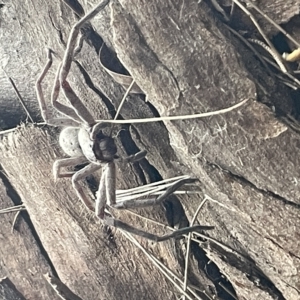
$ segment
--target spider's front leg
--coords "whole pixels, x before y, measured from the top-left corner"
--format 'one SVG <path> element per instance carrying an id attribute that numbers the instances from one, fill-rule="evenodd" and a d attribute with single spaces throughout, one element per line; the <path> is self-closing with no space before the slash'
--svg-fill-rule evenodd
<path id="1" fill-rule="evenodd" d="M 76 50 L 77 41 L 80 30 L 84 24 L 90 20 L 103 9 L 104 9 L 109 2 L 109 0 L 104 0 L 99 4 L 91 11 L 87 14 L 78 22 L 73 26 L 69 37 L 66 50 L 64 56 L 59 74 L 59 78 L 60 84 L 65 95 L 68 100 L 72 106 L 77 115 L 85 125 L 91 127 L 95 124 L 95 120 L 91 114 L 79 98 L 71 87 L 67 79 Z"/>
<path id="2" fill-rule="evenodd" d="M 51 96 L 51 100 L 52 106 L 60 112 L 64 114 L 67 118 L 63 117 L 57 118 L 52 118 L 48 109 L 43 92 L 42 87 L 42 83 L 45 77 L 52 65 L 53 60 L 52 59 L 52 50 L 47 48 L 47 61 L 41 73 L 36 82 L 36 93 L 39 104 L 40 110 L 43 118 L 46 124 L 56 126 L 65 126 L 78 127 L 80 124 L 80 120 L 72 108 L 62 104 L 57 101 L 60 89 L 60 85 L 58 77 L 60 69 L 60 67 L 56 75 L 55 82 Z"/>
<path id="3" fill-rule="evenodd" d="M 105 208 L 108 201 L 109 205 L 114 207 L 116 204 L 116 167 L 114 161 L 112 161 L 104 164 L 102 168 L 102 173 L 96 199 L 95 210 L 96 216 L 103 220 L 105 217 Z M 126 158 L 125 160 L 132 163 L 139 160 L 143 159 L 146 155 L 147 151 L 141 151 L 137 153 Z"/>

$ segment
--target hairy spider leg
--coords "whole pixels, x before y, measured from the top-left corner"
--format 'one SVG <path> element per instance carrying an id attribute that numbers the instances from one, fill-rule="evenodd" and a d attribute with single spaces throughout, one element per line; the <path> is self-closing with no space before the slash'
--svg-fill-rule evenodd
<path id="1" fill-rule="evenodd" d="M 133 234 L 136 235 L 143 237 L 156 242 L 160 242 L 165 241 L 172 238 L 181 237 L 189 233 L 196 232 L 201 232 L 204 230 L 210 230 L 214 229 L 214 226 L 207 226 L 197 225 L 189 227 L 182 228 L 174 231 L 170 234 L 168 234 L 161 236 L 154 234 L 138 229 L 119 220 L 115 219 L 111 217 L 106 217 L 105 220 L 106 225 L 112 226 Z"/>
<path id="2" fill-rule="evenodd" d="M 108 162 L 103 168 L 102 174 L 98 191 L 95 210 L 96 214 L 102 221 L 105 225 L 112 226 L 136 235 L 158 242 L 164 241 L 173 238 L 179 237 L 185 234 L 192 232 L 200 232 L 204 230 L 210 230 L 214 228 L 213 226 L 206 226 L 196 225 L 191 227 L 187 227 L 176 230 L 170 234 L 165 235 L 161 236 L 144 231 L 105 214 L 106 200 L 109 205 L 115 208 L 120 208 L 116 204 L 116 195 L 115 197 L 116 189 L 115 185 L 116 181 L 116 170 L 114 162 Z M 176 181 L 173 185 L 166 190 L 164 194 L 160 196 L 153 202 L 147 202 L 147 206 L 158 204 L 165 200 L 171 194 L 183 185 L 187 183 L 192 183 L 196 181 L 194 178 L 189 178 Z M 135 208 L 134 202 L 131 202 L 130 207 Z"/>
<path id="3" fill-rule="evenodd" d="M 52 105 L 59 111 L 69 118 L 51 118 L 49 111 L 47 107 L 42 88 L 41 84 L 50 68 L 52 64 L 52 51 L 49 49 L 47 49 L 47 61 L 41 73 L 36 82 L 36 92 L 42 116 L 45 122 L 50 125 L 57 126 L 63 126 L 80 127 L 80 120 L 73 109 L 67 106 L 62 104 L 57 101 L 58 95 L 60 89 L 60 85 L 58 77 L 59 72 L 57 72 L 51 98 Z"/>
<path id="4" fill-rule="evenodd" d="M 104 165 L 102 169 L 102 173 L 98 190 L 95 206 L 95 212 L 96 216 L 100 218 L 101 220 L 105 220 L 105 210 L 107 201 L 109 205 L 114 205 L 116 202 L 116 170 L 115 163 L 113 162 L 109 162 Z"/>
<path id="5" fill-rule="evenodd" d="M 104 165 L 102 169 L 102 173 L 99 186 L 96 200 L 95 209 L 96 216 L 103 220 L 105 219 L 105 209 L 107 202 L 112 207 L 116 205 L 116 167 L 114 162 L 109 162 Z M 139 151 L 139 152 L 124 159 L 127 162 L 133 163 L 138 161 L 142 159 L 147 155 L 147 151 Z"/>
<path id="6" fill-rule="evenodd" d="M 77 195 L 79 198 L 85 205 L 88 209 L 94 212 L 95 210 L 95 204 L 85 193 L 82 186 L 78 182 L 83 179 L 100 169 L 103 166 L 96 164 L 91 163 L 78 171 L 72 176 L 72 183 L 73 187 L 76 191 Z"/>
<path id="7" fill-rule="evenodd" d="M 61 85 L 59 79 L 60 72 L 62 65 L 62 63 L 61 62 L 56 73 L 54 84 L 51 95 L 51 103 L 53 107 L 64 115 L 73 120 L 78 124 L 78 127 L 81 123 L 81 120 L 78 115 L 76 111 L 73 107 L 70 107 L 61 103 L 57 101 L 59 94 Z"/>
<path id="8" fill-rule="evenodd" d="M 82 155 L 82 156 L 73 157 L 56 160 L 53 165 L 53 175 L 55 180 L 58 178 L 62 178 L 71 177 L 77 172 L 66 172 L 62 173 L 61 170 L 62 168 L 74 166 L 82 164 L 88 162 L 87 158 L 86 157 Z"/>
<path id="9" fill-rule="evenodd" d="M 80 32 L 80 28 L 87 22 L 95 16 L 101 10 L 109 3 L 109 0 L 104 0 L 99 4 L 91 11 L 87 14 L 79 21 L 73 26 L 68 40 L 67 46 L 62 63 L 62 66 L 60 70 L 59 79 L 61 86 L 66 97 L 76 112 L 79 117 L 88 127 L 92 127 L 96 122 L 91 114 L 76 94 L 71 87 L 67 80 L 67 77 L 69 73 L 73 59 L 77 41 L 78 36 Z"/>

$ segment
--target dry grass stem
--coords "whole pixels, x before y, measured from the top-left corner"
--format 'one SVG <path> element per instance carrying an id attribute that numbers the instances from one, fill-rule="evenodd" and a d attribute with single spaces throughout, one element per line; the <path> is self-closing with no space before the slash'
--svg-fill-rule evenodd
<path id="1" fill-rule="evenodd" d="M 26 208 L 24 204 L 22 204 L 20 205 L 14 206 L 0 210 L 0 214 L 4 214 L 12 212 L 18 212 L 24 210 L 26 210 Z"/>
<path id="2" fill-rule="evenodd" d="M 231 291 L 220 282 L 218 283 L 220 287 L 221 286 L 229 295 L 231 295 L 234 299 L 239 300 Z"/>
<path id="3" fill-rule="evenodd" d="M 287 32 L 279 25 L 275 22 L 258 8 L 253 2 L 248 0 L 243 0 L 252 7 L 268 21 L 276 28 L 286 36 L 290 41 L 294 43 L 297 48 L 300 48 L 300 44 Z M 235 0 L 232 1 L 236 2 Z"/>
<path id="4" fill-rule="evenodd" d="M 183 179 L 190 178 L 190 176 L 179 176 L 171 178 L 168 179 L 153 183 L 125 190 L 117 190 L 116 192 L 117 202 L 124 201 L 126 201 L 139 198 L 159 195 L 164 193 L 164 192 L 168 187 L 172 186 L 175 181 Z M 200 191 L 196 191 L 180 190 L 179 191 L 175 191 L 174 194 L 196 194 L 200 193 Z"/>
<path id="5" fill-rule="evenodd" d="M 18 212 L 17 210 L 17 214 L 16 212 L 14 219 L 13 220 L 11 231 L 12 234 L 14 232 L 14 228 L 18 217 L 21 211 L 20 209 Z"/>
<path id="6" fill-rule="evenodd" d="M 202 118 L 217 115 L 226 113 L 231 111 L 241 106 L 246 103 L 249 99 L 245 99 L 239 103 L 227 108 L 211 112 L 195 114 L 192 115 L 174 116 L 159 117 L 153 118 L 138 119 L 122 120 L 95 120 L 98 122 L 102 122 L 114 124 L 126 124 L 147 123 L 152 122 L 169 121 L 182 120 L 191 119 Z M 14 131 L 19 128 L 17 126 L 16 128 L 8 129 L 9 130 L 0 131 L 0 135 L 7 134 Z M 44 122 L 40 122 L 42 123 L 35 123 L 35 125 L 48 125 Z"/>
<path id="7" fill-rule="evenodd" d="M 27 115 L 27 119 L 28 117 L 33 124 L 34 122 L 34 121 L 29 112 L 22 97 L 17 88 L 14 82 L 11 77 L 8 76 L 4 69 L 3 70 L 3 71 L 5 75 L 11 84 L 21 104 L 23 108 Z"/>
<path id="8" fill-rule="evenodd" d="M 182 289 L 181 286 L 183 283 L 181 279 L 174 273 L 162 263 L 154 256 L 147 251 L 130 233 L 121 230 L 121 233 L 127 238 L 150 259 L 154 266 L 159 269 L 159 270 L 182 294 L 186 296 L 187 299 L 191 300 L 195 299 L 202 300 L 189 286 L 187 289 L 193 296 L 193 298 Z"/>
<path id="9" fill-rule="evenodd" d="M 264 32 L 255 18 L 252 14 L 241 2 L 237 0 L 233 0 L 233 1 L 236 5 L 240 7 L 240 9 L 244 11 L 245 12 L 247 16 L 249 16 L 252 21 L 261 35 L 264 39 L 267 44 L 270 48 L 275 56 L 276 56 L 278 60 L 282 60 L 282 58 L 281 56 L 271 42 Z"/>
<path id="10" fill-rule="evenodd" d="M 281 56 L 280 59 L 277 54 L 273 52 L 273 49 L 272 49 L 262 42 L 262 41 L 254 39 L 247 39 L 252 43 L 254 43 L 260 46 L 264 49 L 271 55 L 278 65 L 280 69 L 284 74 L 289 72 L 287 70 L 287 69 L 283 63 L 282 64 L 282 60 Z"/>
<path id="11" fill-rule="evenodd" d="M 245 104 L 250 99 L 246 99 L 230 107 L 223 109 L 215 111 L 203 113 L 189 115 L 175 116 L 168 116 L 152 118 L 137 119 L 123 120 L 95 120 L 98 122 L 103 122 L 115 124 L 126 124 L 147 123 L 152 122 L 169 121 L 182 120 L 191 119 L 202 118 L 217 115 L 224 114 L 233 110 Z"/>
<path id="12" fill-rule="evenodd" d="M 184 280 L 183 286 L 183 290 L 186 291 L 187 287 L 188 275 L 189 257 L 190 253 L 190 247 L 192 235 L 193 234 L 189 233 L 187 239 L 187 246 L 185 260 Z M 190 226 L 193 226 L 196 219 L 201 209 L 205 203 L 207 199 L 208 198 L 204 198 L 204 199 L 200 204 L 197 209 L 191 221 Z M 185 296 L 183 296 L 183 300 L 185 300 Z"/>

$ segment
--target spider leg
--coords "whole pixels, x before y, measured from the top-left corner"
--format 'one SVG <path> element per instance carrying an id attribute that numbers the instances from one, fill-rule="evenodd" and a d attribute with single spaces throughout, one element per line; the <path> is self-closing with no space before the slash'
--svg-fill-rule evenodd
<path id="1" fill-rule="evenodd" d="M 170 234 L 162 235 L 164 236 L 159 236 L 155 234 L 149 233 L 145 231 L 138 229 L 119 220 L 115 219 L 111 217 L 105 217 L 104 221 L 106 225 L 112 226 L 136 235 L 152 240 L 156 242 L 160 242 L 165 241 L 169 239 L 178 237 L 182 236 L 191 232 L 200 232 L 204 230 L 210 230 L 214 229 L 214 226 L 208 226 L 194 225 L 196 226 L 182 228 L 174 231 Z"/>
<path id="2" fill-rule="evenodd" d="M 104 210 L 106 205 L 106 199 L 112 207 L 116 207 L 115 203 L 116 177 L 116 170 L 114 162 L 108 162 L 103 168 L 101 179 L 97 196 L 96 205 L 96 214 L 102 221 L 106 225 L 115 227 L 126 231 L 131 233 L 154 241 L 159 242 L 167 240 L 171 238 L 175 238 L 194 231 L 199 232 L 203 230 L 210 230 L 215 227 L 209 226 L 204 226 L 198 225 L 190 227 L 182 228 L 164 236 L 160 236 L 153 234 L 147 232 L 136 228 L 119 220 L 113 218 L 105 214 Z M 163 195 L 157 198 L 164 198 L 160 202 L 162 201 L 182 185 L 186 183 L 194 182 L 196 179 L 184 179 L 176 182 L 169 188 L 166 191 Z"/>
<path id="3" fill-rule="evenodd" d="M 95 212 L 98 217 L 103 220 L 105 219 L 105 212 L 104 212 L 106 205 L 107 201 L 110 205 L 114 205 L 116 202 L 116 167 L 114 162 L 108 162 L 104 166 L 103 165 L 101 178 L 97 195 L 95 207 Z"/>
<path id="4" fill-rule="evenodd" d="M 53 165 L 53 173 L 55 180 L 58 178 L 71 177 L 76 173 L 74 172 L 66 172 L 62 173 L 61 170 L 61 168 L 65 167 L 74 166 L 87 162 L 87 160 L 85 156 L 80 156 L 78 157 L 74 157 L 56 160 Z"/>
<path id="5" fill-rule="evenodd" d="M 55 126 L 67 126 L 78 127 L 80 120 L 71 108 L 68 107 L 57 102 L 58 93 L 52 99 L 52 103 L 54 107 L 72 119 L 66 118 L 51 118 L 46 103 L 42 89 L 41 85 L 47 73 L 51 67 L 52 63 L 52 51 L 49 49 L 47 49 L 47 62 L 36 82 L 36 91 L 37 97 L 39 104 L 41 113 L 44 120 L 47 124 Z M 59 84 L 58 77 L 55 80 L 55 88 Z M 72 112 L 69 111 L 72 110 Z M 59 93 L 59 88 L 58 91 Z"/>
<path id="6" fill-rule="evenodd" d="M 105 217 L 105 209 L 107 202 L 110 206 L 114 207 L 116 204 L 116 167 L 114 162 L 109 162 L 104 165 L 102 169 L 102 173 L 98 190 L 95 207 L 95 212 L 98 217 L 103 220 Z M 134 162 L 134 158 L 141 159 L 146 155 L 145 151 L 141 151 L 136 154 L 129 157 Z"/>
<path id="7" fill-rule="evenodd" d="M 94 211 L 95 207 L 94 203 L 87 197 L 79 183 L 79 181 L 91 174 L 102 167 L 101 165 L 93 164 L 91 163 L 75 173 L 72 177 L 72 183 L 73 187 L 76 191 L 77 195 L 89 210 Z"/>
<path id="8" fill-rule="evenodd" d="M 55 77 L 55 82 L 52 91 L 51 96 L 51 100 L 52 106 L 56 108 L 56 110 L 57 110 L 69 118 L 73 120 L 77 123 L 77 127 L 80 125 L 81 121 L 76 112 L 73 108 L 63 104 L 57 101 L 60 90 L 60 85 L 59 76 L 62 64 L 60 64 Z"/>
<path id="9" fill-rule="evenodd" d="M 64 56 L 60 72 L 59 79 L 61 86 L 66 97 L 76 112 L 79 118 L 89 127 L 93 126 L 96 122 L 91 114 L 76 94 L 71 87 L 67 79 L 71 66 L 72 60 L 73 62 L 74 53 L 76 46 L 77 39 L 80 32 L 80 28 L 88 21 L 91 19 L 101 10 L 109 3 L 109 0 L 104 0 L 99 4 L 90 12 L 84 16 L 81 20 L 74 25 L 71 31 L 68 41 L 66 50 Z"/>
<path id="10" fill-rule="evenodd" d="M 161 203 L 169 197 L 169 196 L 183 185 L 189 183 L 193 183 L 198 180 L 194 178 L 185 178 L 183 179 L 177 180 L 175 183 L 168 188 L 166 190 L 163 194 L 155 198 L 145 199 L 135 199 L 131 200 L 121 201 L 112 206 L 115 208 L 118 209 L 124 209 L 142 207 L 157 205 Z"/>
<path id="11" fill-rule="evenodd" d="M 133 163 L 139 161 L 144 158 L 145 158 L 146 154 L 147 156 L 147 152 L 146 150 L 142 150 L 140 151 L 135 154 L 131 155 L 124 159 L 129 163 Z"/>

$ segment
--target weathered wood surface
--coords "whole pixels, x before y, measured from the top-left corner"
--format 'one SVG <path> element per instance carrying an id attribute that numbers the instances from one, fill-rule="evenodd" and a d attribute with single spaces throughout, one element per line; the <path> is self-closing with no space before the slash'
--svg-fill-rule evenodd
<path id="1" fill-rule="evenodd" d="M 19 292 L 10 280 L 6 277 L 1 279 L 0 280 L 0 296 L 2 300 L 25 300 L 25 299 Z"/>
<path id="2" fill-rule="evenodd" d="M 13 282 L 17 289 L 27 299 L 52 299 L 57 300 L 59 299 L 43 277 L 43 273 L 52 272 L 50 267 L 31 230 L 21 214 L 17 217 L 15 225 L 13 222 L 15 217 L 15 213 L 0 214 L 0 226 L 1 230 L 0 239 L 0 278 L 7 277 Z M 0 210 L 14 206 L 15 204 L 12 200 L 12 198 L 16 198 L 15 192 L 10 185 L 3 172 L 1 169 L 0 190 Z M 14 232 L 11 231 L 14 224 Z"/>
<path id="3" fill-rule="evenodd" d="M 299 241 L 299 159 L 296 155 L 300 139 L 298 135 L 278 120 L 267 106 L 255 101 L 260 100 L 288 113 L 293 109 L 290 93 L 266 73 L 248 51 L 225 30 L 205 2 L 175 1 L 127 1 L 113 4 L 93 20 L 96 31 L 117 53 L 121 61 L 147 95 L 149 101 L 161 115 L 175 115 L 217 110 L 249 98 L 247 105 L 227 114 L 199 120 L 181 121 L 170 123 L 137 125 L 131 128 L 132 142 L 127 133 L 121 135 L 120 154 L 129 153 L 145 147 L 149 152 L 147 157 L 151 165 L 144 161 L 142 165 L 146 177 L 153 181 L 158 176 L 151 164 L 164 177 L 188 173 L 200 178 L 199 186 L 203 192 L 203 197 L 188 197 L 182 201 L 187 216 L 190 220 L 205 194 L 211 198 L 201 211 L 198 222 L 217 226 L 210 236 L 226 245 L 225 249 L 211 242 L 202 246 L 206 250 L 207 258 L 203 258 L 199 249 L 195 252 L 188 280 L 206 293 L 201 295 L 205 299 L 213 296 L 217 289 L 220 300 L 230 298 L 220 287 L 220 271 L 229 281 L 239 299 L 299 299 L 300 287 L 299 270 L 300 266 Z M 117 231 L 109 235 L 92 216 L 86 213 L 77 199 L 68 180 L 60 180 L 55 184 L 51 176 L 51 167 L 54 160 L 62 155 L 57 148 L 56 135 L 46 127 L 41 129 L 29 127 L 21 129 L 2 143 L 0 161 L 27 208 L 35 227 L 60 279 L 83 299 L 175 299 L 175 290 L 139 251 Z M 35 70 L 40 70 L 45 62 L 44 46 L 55 50 L 57 58 L 45 84 L 45 90 L 48 96 L 54 72 L 63 53 L 70 27 L 77 19 L 62 2 L 49 4 L 41 0 L 24 4 L 17 1 L 2 8 L 2 16 L 7 16 L 8 8 L 14 12 L 18 21 L 17 27 L 31 52 L 26 57 Z M 78 65 L 72 68 L 71 82 L 97 118 L 108 118 L 110 109 L 117 107 L 124 91 L 99 67 L 97 55 L 101 41 L 88 28 L 85 35 L 92 47 L 85 45 L 77 58 Z M 174 270 L 181 274 L 180 245 L 172 242 L 156 245 L 142 240 L 143 245 Z M 139 96 L 131 96 L 121 113 L 125 119 L 151 116 L 151 110 Z M 119 186 L 134 186 L 144 181 L 141 176 L 132 174 L 133 170 L 122 165 Z M 161 230 L 124 212 L 122 219 L 149 230 Z M 143 215 L 166 222 L 161 208 L 140 210 Z M 8 65 L 6 72 L 12 77 L 14 67 Z M 104 94 L 108 96 L 105 106 L 99 97 Z M 36 116 L 36 104 L 30 104 L 34 115 Z M 282 3 L 282 14 L 290 15 Z M 33 91 L 32 76 L 28 81 Z M 197 261 L 202 260 L 197 271 Z M 27 103 L 36 103 L 34 98 Z M 13 37 L 7 34 L 7 41 Z"/>

